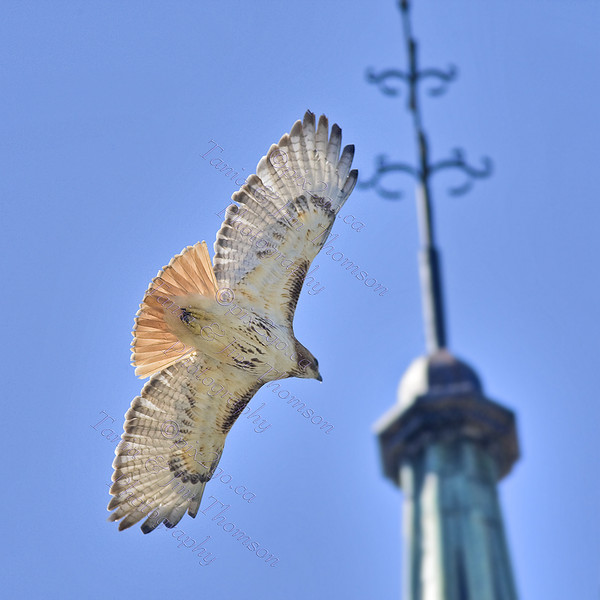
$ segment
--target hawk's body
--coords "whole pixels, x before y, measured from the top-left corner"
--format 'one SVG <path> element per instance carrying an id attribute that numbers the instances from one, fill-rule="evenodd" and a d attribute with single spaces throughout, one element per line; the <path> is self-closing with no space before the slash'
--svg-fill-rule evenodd
<path id="1" fill-rule="evenodd" d="M 217 467 L 228 431 L 257 390 L 268 381 L 294 376 L 321 380 L 316 359 L 293 335 L 293 317 L 302 285 L 311 263 L 327 239 L 336 216 L 356 183 L 357 171 L 350 171 L 354 147 L 346 146 L 340 157 L 341 130 L 334 124 L 330 138 L 327 120 L 323 115 L 315 131 L 314 115 L 307 111 L 302 124 L 299 120 L 259 163 L 256 172 L 232 198 L 238 205 L 230 206 L 216 240 L 213 269 L 205 242 L 189 247 L 171 260 L 152 282 L 137 313 L 132 352 L 137 375 L 151 377 L 126 414 L 124 441 L 117 449 L 109 507 L 111 520 L 122 520 L 118 528 L 125 529 L 146 516 L 142 529 L 146 534 L 163 521 L 173 527 L 187 511 L 193 516 L 197 514 L 205 485 Z M 272 260 L 276 253 L 285 260 Z"/>

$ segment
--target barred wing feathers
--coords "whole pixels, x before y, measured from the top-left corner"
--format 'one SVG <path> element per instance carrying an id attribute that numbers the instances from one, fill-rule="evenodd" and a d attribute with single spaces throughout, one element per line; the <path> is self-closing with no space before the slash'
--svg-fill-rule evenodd
<path id="1" fill-rule="evenodd" d="M 110 492 L 113 496 L 107 510 L 114 510 L 108 520 L 120 521 L 119 530 L 126 529 L 146 517 L 141 530 L 147 534 L 165 520 L 168 527 L 175 526 L 187 511 L 193 517 L 197 515 L 205 485 L 210 479 L 219 462 L 226 436 L 237 417 L 261 385 L 254 377 L 228 366 L 194 354 L 152 376 L 132 403 L 126 415 L 122 441 L 117 448 Z M 215 382 L 208 385 L 204 383 L 209 378 Z"/>
<path id="2" fill-rule="evenodd" d="M 315 115 L 307 111 L 303 122 L 297 121 L 290 132 L 282 137 L 277 145 L 273 145 L 257 166 L 257 174 L 249 177 L 246 184 L 231 197 L 238 205 L 229 206 L 215 243 L 214 270 L 219 288 L 230 288 L 283 325 L 291 324 L 302 285 L 311 263 L 325 242 L 339 211 L 355 186 L 358 171 L 350 171 L 354 150 L 354 146 L 346 146 L 340 157 L 341 129 L 334 123 L 329 136 L 328 118 L 321 116 L 315 131 Z"/>

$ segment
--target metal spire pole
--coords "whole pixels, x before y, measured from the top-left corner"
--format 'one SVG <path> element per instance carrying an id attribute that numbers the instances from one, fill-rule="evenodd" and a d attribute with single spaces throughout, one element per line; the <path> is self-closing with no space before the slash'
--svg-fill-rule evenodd
<path id="1" fill-rule="evenodd" d="M 418 151 L 418 166 L 420 177 L 417 186 L 417 209 L 420 243 L 419 260 L 423 315 L 427 350 L 431 354 L 446 346 L 446 337 L 439 257 L 435 244 L 431 198 L 429 163 L 429 148 L 423 125 L 418 93 L 418 50 L 417 43 L 412 34 L 410 15 L 410 6 L 408 0 L 400 0 L 400 7 L 409 65 L 409 97 L 408 108 L 412 115 Z"/>

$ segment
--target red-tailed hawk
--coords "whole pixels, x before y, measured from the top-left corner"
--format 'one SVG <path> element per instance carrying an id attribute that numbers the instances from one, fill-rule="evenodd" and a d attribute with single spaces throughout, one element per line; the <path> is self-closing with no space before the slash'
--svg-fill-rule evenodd
<path id="1" fill-rule="evenodd" d="M 335 123 L 329 132 L 327 117 L 321 116 L 315 130 L 315 117 L 310 111 L 259 161 L 255 175 L 250 175 L 241 189 L 234 194 L 214 246 L 214 268 L 205 241 L 186 248 L 158 273 L 146 293 L 135 320 L 132 345 L 132 362 L 137 376 L 150 378 L 125 415 L 124 431 L 114 459 L 109 520 L 120 521 L 120 531 L 145 518 L 141 531 L 148 533 L 164 521 L 169 528 L 175 526 L 187 511 L 194 518 L 198 512 L 205 484 L 210 480 L 219 461 L 227 434 L 242 411 L 262 384 L 289 377 L 321 379 L 316 358 L 294 337 L 293 320 L 298 298 L 309 266 L 323 245 L 335 221 L 336 216 L 356 184 L 357 170 L 350 171 L 355 147 L 346 145 L 340 156 L 341 130 Z"/>

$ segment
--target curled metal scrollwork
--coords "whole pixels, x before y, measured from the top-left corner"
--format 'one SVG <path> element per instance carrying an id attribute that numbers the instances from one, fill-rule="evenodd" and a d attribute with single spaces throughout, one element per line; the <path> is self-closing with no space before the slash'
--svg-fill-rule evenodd
<path id="1" fill-rule="evenodd" d="M 450 84 L 456 80 L 458 73 L 457 68 L 451 64 L 445 69 L 435 68 L 420 69 L 418 60 L 419 46 L 413 35 L 410 20 L 410 0 L 398 0 L 398 7 L 401 13 L 404 35 L 408 57 L 406 70 L 394 69 L 386 69 L 378 72 L 372 68 L 367 68 L 366 77 L 368 82 L 377 85 L 380 91 L 387 96 L 399 96 L 405 85 L 408 98 L 407 108 L 412 115 L 418 148 L 418 164 L 414 167 L 404 162 L 390 162 L 384 154 L 377 157 L 375 171 L 371 178 L 358 184 L 361 189 L 373 188 L 384 198 L 396 200 L 404 197 L 402 191 L 387 188 L 381 182 L 389 173 L 401 173 L 409 175 L 424 185 L 423 202 L 429 207 L 429 182 L 436 173 L 453 170 L 459 171 L 463 178 L 462 183 L 448 187 L 448 193 L 453 196 L 462 195 L 470 191 L 475 180 L 487 178 L 492 174 L 493 166 L 491 159 L 483 156 L 479 167 L 468 164 L 463 150 L 455 149 L 451 152 L 449 158 L 435 162 L 431 161 L 427 136 L 425 132 L 419 99 L 419 92 L 422 86 L 429 96 L 440 96 L 446 92 Z"/>
<path id="2" fill-rule="evenodd" d="M 460 171 L 465 175 L 465 180 L 463 184 L 456 186 L 452 186 L 448 188 L 448 194 L 455 196 L 465 195 L 472 188 L 474 179 L 482 179 L 490 177 L 493 172 L 493 163 L 491 159 L 485 156 L 481 158 L 481 167 L 477 168 L 470 165 L 466 162 L 464 151 L 456 147 L 452 152 L 451 158 L 437 162 L 430 166 L 430 173 L 433 174 L 440 171 L 452 169 Z"/>
<path id="3" fill-rule="evenodd" d="M 429 168 L 428 180 L 436 173 L 446 170 L 457 170 L 465 174 L 465 180 L 462 184 L 449 187 L 447 192 L 454 197 L 466 194 L 473 186 L 473 181 L 477 179 L 483 179 L 491 176 L 493 172 L 493 161 L 487 156 L 482 157 L 480 168 L 469 165 L 466 160 L 463 150 L 457 148 L 452 151 L 450 158 L 432 164 Z M 402 199 L 405 195 L 402 190 L 391 190 L 382 185 L 382 179 L 387 175 L 394 172 L 408 174 L 417 181 L 424 180 L 424 174 L 418 169 L 406 163 L 388 161 L 386 155 L 378 155 L 376 162 L 376 169 L 371 178 L 365 181 L 359 181 L 358 185 L 360 189 L 374 188 L 381 197 L 392 200 Z"/>
<path id="4" fill-rule="evenodd" d="M 368 82 L 377 85 L 382 93 L 389 96 L 398 96 L 401 91 L 401 85 L 392 86 L 388 83 L 394 80 L 398 80 L 404 84 L 410 86 L 413 77 L 410 73 L 396 69 L 388 69 L 377 73 L 373 68 L 369 68 L 366 72 L 365 77 Z M 419 83 L 422 80 L 433 79 L 438 81 L 429 85 L 427 92 L 430 96 L 439 96 L 446 92 L 449 86 L 458 76 L 458 70 L 454 65 L 450 65 L 446 71 L 441 69 L 433 68 L 425 69 L 416 73 L 414 76 L 415 83 Z"/>
<path id="5" fill-rule="evenodd" d="M 430 86 L 427 92 L 430 96 L 439 96 L 443 94 L 447 91 L 449 84 L 455 81 L 458 75 L 458 70 L 454 65 L 450 64 L 445 72 L 441 69 L 431 68 L 420 71 L 418 75 L 418 80 L 424 80 L 430 78 L 436 79 L 437 83 Z"/>
<path id="6" fill-rule="evenodd" d="M 409 164 L 405 163 L 396 163 L 388 162 L 386 155 L 378 155 L 376 162 L 376 170 L 372 177 L 368 180 L 363 182 L 359 180 L 358 187 L 362 189 L 374 188 L 381 197 L 392 200 L 397 200 L 404 197 L 404 193 L 400 190 L 390 190 L 382 185 L 381 180 L 384 176 L 393 172 L 408 174 L 416 180 L 420 179 L 420 172 Z"/>
<path id="7" fill-rule="evenodd" d="M 398 96 L 400 93 L 400 87 L 392 87 L 388 85 L 387 80 L 394 79 L 398 79 L 406 84 L 410 84 L 410 75 L 398 69 L 390 69 L 377 73 L 372 68 L 368 68 L 365 75 L 368 82 L 377 85 L 382 93 L 389 96 Z"/>

